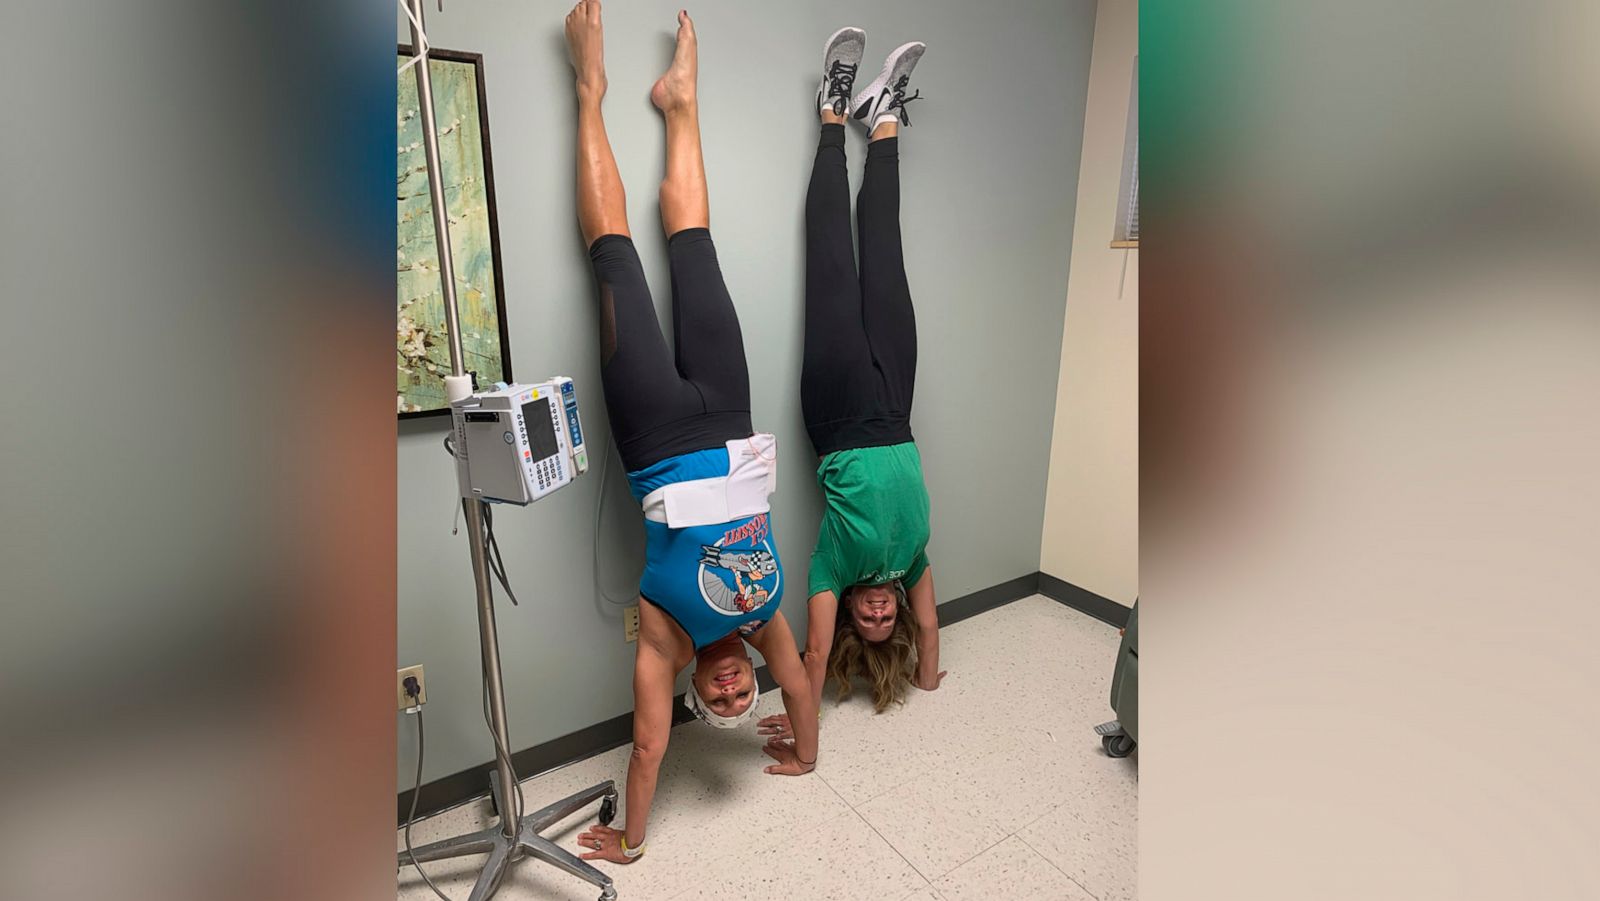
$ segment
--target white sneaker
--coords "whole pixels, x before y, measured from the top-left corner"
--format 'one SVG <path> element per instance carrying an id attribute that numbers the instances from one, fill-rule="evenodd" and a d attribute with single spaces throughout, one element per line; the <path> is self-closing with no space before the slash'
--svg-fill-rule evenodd
<path id="1" fill-rule="evenodd" d="M 905 108 L 909 102 L 920 97 L 920 92 L 906 96 L 910 75 L 926 48 L 923 42 L 911 42 L 896 48 L 888 57 L 880 74 L 852 99 L 852 118 L 866 122 L 869 131 L 882 122 L 897 120 L 907 126 L 911 125 Z"/>
<path id="2" fill-rule="evenodd" d="M 824 73 L 818 89 L 817 102 L 818 114 L 829 110 L 839 115 L 845 115 L 848 108 L 855 77 L 864 49 L 866 36 L 864 30 L 853 27 L 844 27 L 832 34 L 825 43 L 824 54 Z"/>

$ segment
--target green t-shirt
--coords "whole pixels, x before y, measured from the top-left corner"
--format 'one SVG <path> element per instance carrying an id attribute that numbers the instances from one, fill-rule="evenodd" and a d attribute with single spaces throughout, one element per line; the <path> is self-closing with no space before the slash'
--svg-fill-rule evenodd
<path id="1" fill-rule="evenodd" d="M 894 445 L 837 451 L 822 458 L 817 474 L 826 505 L 810 567 L 808 596 L 829 590 L 842 597 L 843 589 L 856 584 L 877 584 L 899 579 L 908 588 L 920 579 L 928 564 L 925 551 L 930 535 L 929 497 L 925 485 L 918 449 L 912 441 Z"/>

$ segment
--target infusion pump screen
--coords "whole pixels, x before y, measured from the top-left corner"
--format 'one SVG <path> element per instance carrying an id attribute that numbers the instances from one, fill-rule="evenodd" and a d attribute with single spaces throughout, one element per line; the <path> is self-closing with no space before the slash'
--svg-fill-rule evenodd
<path id="1" fill-rule="evenodd" d="M 558 453 L 559 449 L 556 436 L 550 424 L 552 415 L 549 398 L 542 397 L 523 405 L 522 410 L 533 460 L 542 460 Z"/>

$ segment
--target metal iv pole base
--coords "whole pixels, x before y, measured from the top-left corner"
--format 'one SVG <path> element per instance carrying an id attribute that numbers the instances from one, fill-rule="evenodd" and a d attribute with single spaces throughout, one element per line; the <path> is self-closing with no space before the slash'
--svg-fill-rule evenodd
<path id="1" fill-rule="evenodd" d="M 601 822 L 606 825 L 616 815 L 617 793 L 614 781 L 608 780 L 522 817 L 514 838 L 506 835 L 501 825 L 497 824 L 478 832 L 438 841 L 414 849 L 415 861 L 422 863 L 488 852 L 489 857 L 469 897 L 469 901 L 486 901 L 493 896 L 511 864 L 526 856 L 548 863 L 602 889 L 599 901 L 615 901 L 617 894 L 610 877 L 565 849 L 539 835 L 539 831 L 564 819 L 596 800 L 602 799 Z M 496 810 L 512 809 L 505 801 L 498 773 L 491 772 L 491 787 Z M 411 863 L 411 855 L 401 851 L 397 858 L 402 868 Z"/>

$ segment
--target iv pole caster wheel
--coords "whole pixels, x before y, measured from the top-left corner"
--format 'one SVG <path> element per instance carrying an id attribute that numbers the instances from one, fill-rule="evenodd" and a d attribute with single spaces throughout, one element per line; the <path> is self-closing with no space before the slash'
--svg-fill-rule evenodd
<path id="1" fill-rule="evenodd" d="M 598 820 L 601 825 L 608 825 L 614 820 L 617 810 L 617 797 L 615 793 L 604 795 L 598 815 Z M 601 901 L 611 901 L 609 899 L 602 897 Z"/>
<path id="2" fill-rule="evenodd" d="M 1125 734 L 1107 735 L 1102 738 L 1105 753 L 1109 756 L 1115 758 L 1125 758 L 1132 752 L 1135 746 L 1134 738 Z"/>

